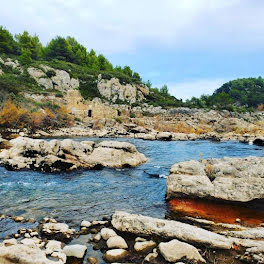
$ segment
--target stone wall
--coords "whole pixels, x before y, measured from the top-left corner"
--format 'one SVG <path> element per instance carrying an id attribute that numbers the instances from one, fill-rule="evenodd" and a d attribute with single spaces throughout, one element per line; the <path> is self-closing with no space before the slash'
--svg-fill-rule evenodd
<path id="1" fill-rule="evenodd" d="M 118 111 L 115 109 L 106 104 L 103 104 L 99 98 L 96 98 L 92 101 L 85 101 L 78 90 L 69 90 L 66 95 L 65 98 L 66 103 L 66 107 L 70 113 L 83 120 L 84 119 L 91 119 L 110 118 L 114 118 L 118 116 Z"/>

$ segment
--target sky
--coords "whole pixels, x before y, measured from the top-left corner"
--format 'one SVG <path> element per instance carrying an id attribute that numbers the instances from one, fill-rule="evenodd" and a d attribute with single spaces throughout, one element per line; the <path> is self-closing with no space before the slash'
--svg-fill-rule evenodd
<path id="1" fill-rule="evenodd" d="M 210 94 L 227 81 L 239 78 L 264 76 L 264 0 L 95 0 L 0 0 L 0 23 L 14 34 L 21 33 L 25 30 L 32 34 L 37 34 L 44 45 L 56 36 L 73 36 L 88 49 L 92 48 L 98 52 L 103 54 L 115 65 L 128 65 L 140 74 L 145 81 L 150 80 L 154 87 L 160 87 L 164 84 L 168 84 L 169 92 L 178 98 L 187 99 L 204 94 Z"/>

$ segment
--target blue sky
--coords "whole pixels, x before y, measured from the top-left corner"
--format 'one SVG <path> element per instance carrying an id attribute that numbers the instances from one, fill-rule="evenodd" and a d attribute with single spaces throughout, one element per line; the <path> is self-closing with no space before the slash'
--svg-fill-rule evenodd
<path id="1" fill-rule="evenodd" d="M 185 99 L 211 93 L 225 82 L 229 80 L 244 77 L 254 77 L 263 76 L 264 64 L 264 0 L 95 0 L 8 0 L 0 0 L 1 11 L 0 24 L 4 26 L 14 34 L 27 30 L 32 34 L 36 33 L 44 44 L 57 35 L 66 36 L 72 36 L 89 49 L 93 48 L 98 52 L 103 54 L 115 65 L 128 65 L 141 74 L 144 80 L 150 80 L 154 85 L 159 87 L 163 84 L 167 84 L 170 92 L 178 98 Z"/>

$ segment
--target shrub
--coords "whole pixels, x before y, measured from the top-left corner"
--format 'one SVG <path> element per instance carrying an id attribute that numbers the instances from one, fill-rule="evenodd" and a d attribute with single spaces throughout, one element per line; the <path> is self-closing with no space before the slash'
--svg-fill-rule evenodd
<path id="1" fill-rule="evenodd" d="M 46 73 L 47 77 L 50 78 L 56 75 L 55 71 L 52 70 L 48 70 Z"/>

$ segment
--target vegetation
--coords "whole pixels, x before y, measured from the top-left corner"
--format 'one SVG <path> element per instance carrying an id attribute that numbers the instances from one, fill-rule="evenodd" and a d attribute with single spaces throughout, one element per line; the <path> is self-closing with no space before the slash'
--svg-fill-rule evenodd
<path id="1" fill-rule="evenodd" d="M 182 100 L 179 100 L 177 99 L 173 96 L 169 94 L 167 85 L 163 85 L 160 89 L 156 88 L 151 88 L 152 84 L 148 81 L 149 82 L 145 84 L 150 88 L 150 92 L 149 94 L 146 98 L 146 102 L 151 105 L 156 106 L 161 106 L 165 108 L 176 107 L 184 106 Z"/>
<path id="2" fill-rule="evenodd" d="M 0 29 L 0 53 L 2 53 L 13 56 L 19 56 L 19 60 L 21 64 L 26 65 L 30 64 L 33 61 L 51 61 L 56 60 L 76 64 L 88 69 L 93 73 L 102 73 L 106 72 L 113 76 L 121 76 L 127 82 L 141 82 L 141 78 L 139 74 L 131 70 L 129 66 L 120 67 L 120 66 L 115 67 L 101 54 L 97 55 L 93 48 L 89 51 L 74 38 L 69 36 L 65 38 L 58 36 L 54 38 L 45 46 L 41 44 L 37 35 L 31 36 L 26 30 L 22 34 L 18 34 L 14 37 L 8 30 L 1 26 Z"/>
<path id="3" fill-rule="evenodd" d="M 73 120 L 67 113 L 66 109 L 62 107 L 57 106 L 55 107 L 47 104 L 43 111 L 39 110 L 40 111 L 33 111 L 31 112 L 28 110 L 16 105 L 12 100 L 8 100 L 4 105 L 0 113 L 0 129 L 2 133 L 8 132 L 13 129 L 22 129 L 26 128 L 28 131 L 33 132 L 39 129 L 47 131 L 53 128 L 57 128 L 65 126 L 70 126 L 73 124 Z"/>
<path id="4" fill-rule="evenodd" d="M 199 98 L 194 97 L 190 100 L 187 100 L 186 105 L 190 107 L 205 108 L 221 109 L 225 109 L 233 111 L 245 111 L 257 109 L 260 110 L 263 108 L 264 98 L 264 79 L 260 77 L 256 78 L 246 78 L 230 81 L 224 84 L 211 95 L 203 95 Z"/>

